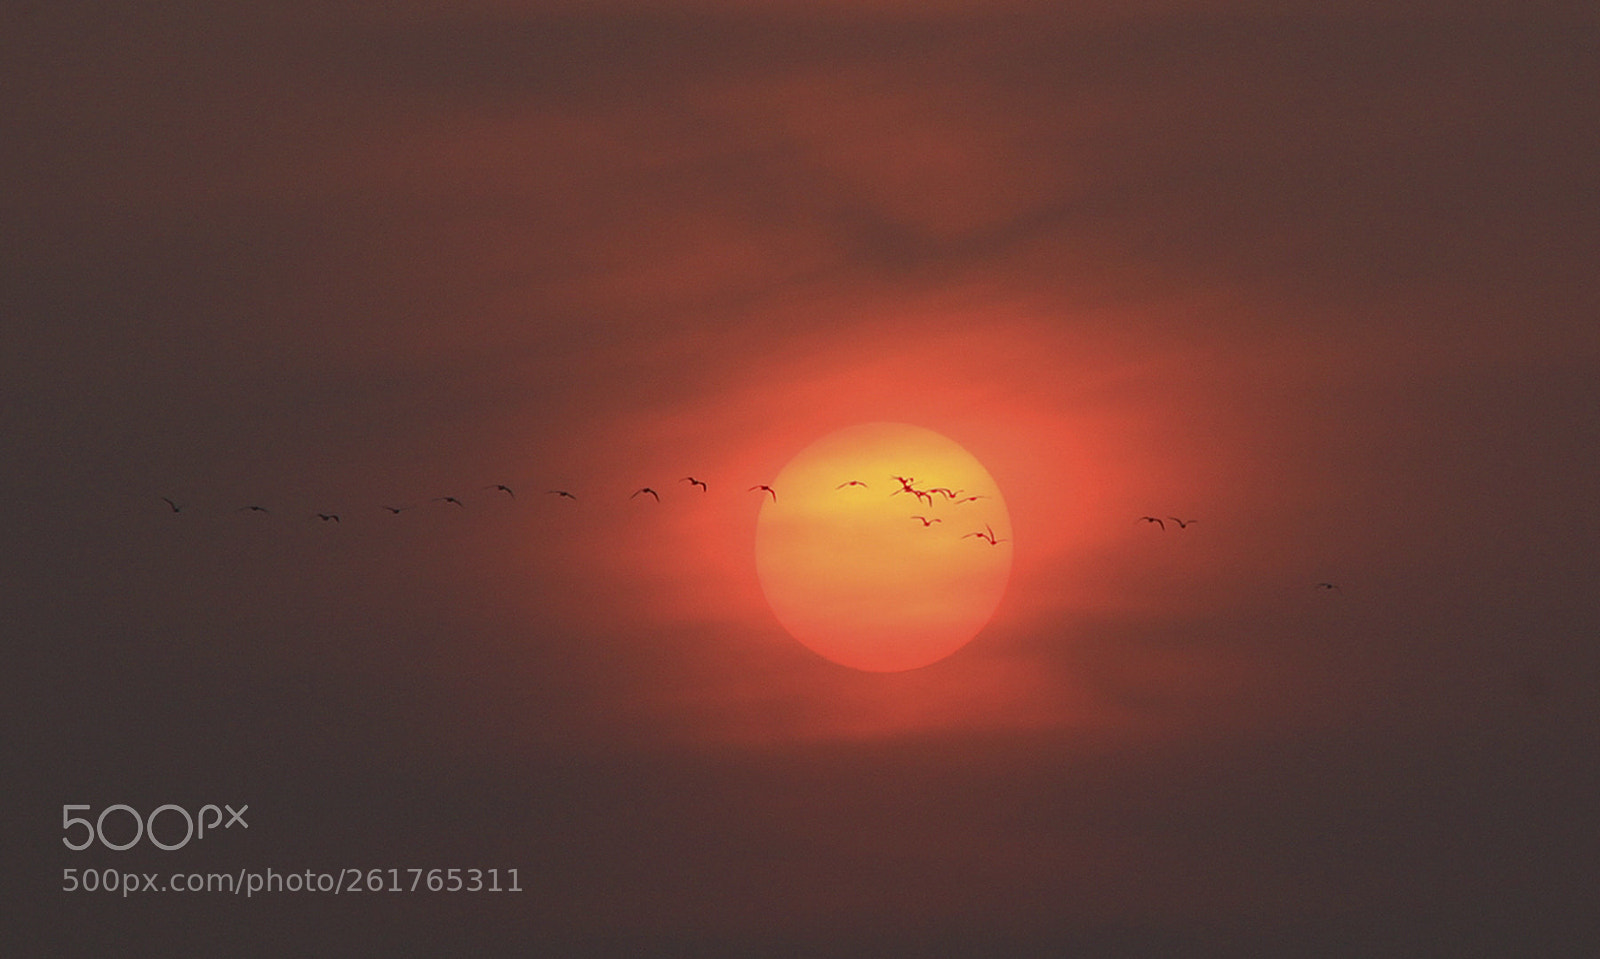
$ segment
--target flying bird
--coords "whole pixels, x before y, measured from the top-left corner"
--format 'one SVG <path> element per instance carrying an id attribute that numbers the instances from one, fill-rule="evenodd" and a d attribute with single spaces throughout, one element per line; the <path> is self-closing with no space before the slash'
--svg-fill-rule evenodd
<path id="1" fill-rule="evenodd" d="M 900 483 L 902 488 L 900 491 L 908 492 L 912 491 L 912 485 L 915 481 L 913 477 L 891 476 L 890 478 Z"/>
<path id="2" fill-rule="evenodd" d="M 776 503 L 776 493 L 769 485 L 760 484 L 750 487 L 748 491 L 763 491 L 771 495 L 773 503 Z"/>
<path id="3" fill-rule="evenodd" d="M 1168 518 L 1177 524 L 1180 529 L 1186 529 L 1188 525 L 1189 525 L 1198 521 L 1194 519 L 1185 520 L 1174 516 L 1169 516 Z"/>
<path id="4" fill-rule="evenodd" d="M 495 485 L 483 487 L 487 490 L 494 490 L 503 491 L 513 498 L 515 498 L 515 493 L 511 488 L 504 484 L 495 484 Z"/>
<path id="5" fill-rule="evenodd" d="M 404 510 L 410 508 L 405 506 L 398 507 L 383 505 L 382 508 L 388 511 L 392 514 L 397 515 Z"/>
<path id="6" fill-rule="evenodd" d="M 852 480 L 839 484 L 835 489 L 843 489 L 847 487 L 857 487 L 868 488 L 867 484 L 858 480 Z"/>
<path id="7" fill-rule="evenodd" d="M 630 494 L 630 499 L 635 497 L 643 493 L 647 493 L 654 497 L 659 503 L 660 499 L 659 494 L 651 488 L 647 487 L 643 487 Z"/>
<path id="8" fill-rule="evenodd" d="M 932 524 L 942 522 L 941 518 L 930 518 L 918 515 L 914 515 L 909 518 L 921 521 L 924 527 L 928 527 Z"/>
<path id="9" fill-rule="evenodd" d="M 568 491 L 559 489 L 546 490 L 547 494 L 557 495 L 564 498 L 576 500 L 576 496 Z"/>
<path id="10" fill-rule="evenodd" d="M 435 497 L 433 501 L 441 501 L 454 504 L 460 507 L 464 508 L 464 503 L 457 498 L 452 496 L 444 496 L 440 497 Z"/>
<path id="11" fill-rule="evenodd" d="M 241 507 L 236 511 L 243 512 L 247 511 L 264 513 L 271 513 L 268 509 L 259 505 L 249 505 L 247 506 Z"/>
<path id="12" fill-rule="evenodd" d="M 949 500 L 954 500 L 963 491 L 959 490 L 952 491 L 948 488 L 928 488 L 927 493 L 939 493 L 943 495 Z"/>
<path id="13" fill-rule="evenodd" d="M 969 496 L 956 500 L 956 504 L 971 502 L 988 497 L 982 494 L 978 494 Z"/>
<path id="14" fill-rule="evenodd" d="M 708 489 L 707 484 L 703 481 L 691 476 L 686 476 L 681 480 L 689 483 L 694 486 L 698 486 L 705 493 Z"/>
<path id="15" fill-rule="evenodd" d="M 932 504 L 932 497 L 929 491 L 916 489 L 907 483 L 903 483 L 902 488 L 891 492 L 890 496 L 905 492 L 910 492 L 920 502 L 926 502 L 931 508 Z M 902 478 L 895 477 L 897 480 Z"/>
<path id="16" fill-rule="evenodd" d="M 1142 521 L 1156 524 L 1163 530 L 1165 530 L 1165 523 L 1159 518 L 1151 516 L 1144 516 L 1135 521 L 1137 522 Z"/>
<path id="17" fill-rule="evenodd" d="M 184 508 L 169 498 L 164 496 L 160 498 L 168 504 L 172 513 L 179 513 Z"/>
<path id="18" fill-rule="evenodd" d="M 1340 588 L 1337 584 L 1329 582 L 1320 582 L 1315 584 L 1313 588 L 1321 590 L 1340 590 Z"/>
<path id="19" fill-rule="evenodd" d="M 992 547 L 999 543 L 1008 541 L 1003 539 L 997 539 L 992 529 L 992 527 L 986 524 L 987 533 L 982 531 L 966 534 L 961 538 L 966 538 L 975 536 L 981 539 L 987 540 Z"/>
<path id="20" fill-rule="evenodd" d="M 331 521 L 336 523 L 340 522 L 340 518 L 338 514 L 318 513 L 316 515 L 321 521 L 326 522 Z"/>

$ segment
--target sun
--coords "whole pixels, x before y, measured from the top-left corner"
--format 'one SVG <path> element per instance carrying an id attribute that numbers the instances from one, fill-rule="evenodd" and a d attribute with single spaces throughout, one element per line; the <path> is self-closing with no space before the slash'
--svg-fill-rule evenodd
<path id="1" fill-rule="evenodd" d="M 991 475 L 974 456 L 954 441 L 934 431 L 908 424 L 876 422 L 845 428 L 821 438 L 797 454 L 777 476 L 757 521 L 756 564 L 762 589 L 779 622 L 802 644 L 833 662 L 861 670 L 887 672 L 914 669 L 941 660 L 969 642 L 990 619 L 1006 589 L 1012 558 L 1012 530 L 1004 499 Z"/>

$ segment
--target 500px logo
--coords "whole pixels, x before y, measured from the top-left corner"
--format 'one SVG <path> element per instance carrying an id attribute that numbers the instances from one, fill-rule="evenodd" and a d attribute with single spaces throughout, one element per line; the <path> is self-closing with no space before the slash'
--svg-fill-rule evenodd
<path id="1" fill-rule="evenodd" d="M 61 839 L 67 848 L 76 851 L 87 849 L 97 841 L 108 850 L 123 851 L 131 848 L 144 838 L 163 851 L 173 851 L 183 848 L 193 839 L 205 839 L 207 830 L 227 829 L 237 825 L 249 829 L 243 815 L 249 808 L 248 803 L 236 809 L 229 804 L 221 808 L 212 804 L 203 805 L 196 816 L 177 804 L 166 804 L 158 807 L 146 817 L 126 804 L 116 804 L 105 807 L 94 820 L 72 815 L 75 810 L 92 810 L 89 804 L 64 804 L 62 808 L 64 835 Z M 114 813 L 123 813 L 118 819 L 132 819 L 132 837 L 120 842 L 107 837 L 106 825 L 108 816 Z M 182 837 L 173 841 L 164 841 L 156 835 L 157 819 L 163 819 L 162 833 L 173 840 L 173 829 L 164 824 L 182 820 Z M 79 828 L 82 841 L 74 843 L 71 833 Z M 120 828 L 113 831 L 119 840 L 127 833 Z M 228 819 L 224 823 L 223 808 L 228 812 Z"/>

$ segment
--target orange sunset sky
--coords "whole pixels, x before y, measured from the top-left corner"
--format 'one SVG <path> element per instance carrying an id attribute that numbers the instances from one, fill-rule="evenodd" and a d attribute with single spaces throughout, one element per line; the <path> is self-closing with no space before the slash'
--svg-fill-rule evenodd
<path id="1" fill-rule="evenodd" d="M 0 10 L 0 398 L 0 616 L 7 641 L 8 954 L 100 955 L 135 940 L 172 955 L 1578 955 L 1600 944 L 1593 803 L 1600 780 L 1600 627 L 1593 525 L 1600 461 L 1599 19 L 1577 3 L 1149 2 L 376 2 L 113 5 L 69 1 Z M 1009 579 L 992 617 L 966 646 L 922 669 L 866 673 L 821 658 L 785 631 L 757 576 L 758 490 L 818 438 L 870 421 L 932 429 L 975 456 L 1004 498 Z M 520 895 L 93 896 L 60 891 L 63 868 L 214 871 L 516 867 Z M 251 829 L 175 853 L 62 849 L 61 805 L 250 803 Z"/>

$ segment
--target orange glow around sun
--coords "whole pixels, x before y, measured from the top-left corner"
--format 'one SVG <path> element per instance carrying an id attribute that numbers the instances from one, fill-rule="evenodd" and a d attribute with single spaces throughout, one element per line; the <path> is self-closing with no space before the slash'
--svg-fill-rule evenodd
<path id="1" fill-rule="evenodd" d="M 988 622 L 1005 591 L 1012 560 L 1012 532 L 1005 501 L 987 469 L 959 444 L 931 430 L 898 423 L 867 423 L 831 433 L 800 452 L 776 477 L 757 522 L 756 558 L 761 587 L 778 620 L 799 641 L 828 660 L 862 670 L 884 672 L 913 669 L 941 660 L 970 641 Z"/>

